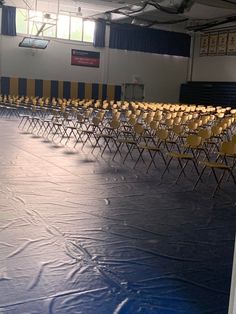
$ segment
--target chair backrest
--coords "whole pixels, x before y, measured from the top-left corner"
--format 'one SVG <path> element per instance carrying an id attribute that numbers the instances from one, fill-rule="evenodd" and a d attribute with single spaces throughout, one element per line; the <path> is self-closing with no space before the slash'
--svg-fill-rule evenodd
<path id="1" fill-rule="evenodd" d="M 114 129 L 118 129 L 120 125 L 120 121 L 117 119 L 113 119 L 112 121 L 111 119 L 110 126 Z"/>
<path id="2" fill-rule="evenodd" d="M 84 116 L 85 118 L 89 118 L 92 113 L 90 109 L 90 108 L 88 109 L 86 109 L 85 113 L 84 111 Z M 91 108 L 91 109 L 92 109 L 93 108 Z"/>
<path id="3" fill-rule="evenodd" d="M 231 141 L 234 143 L 236 143 L 236 135 L 235 133 L 232 137 Z"/>
<path id="4" fill-rule="evenodd" d="M 125 113 L 126 118 L 128 118 L 132 115 L 132 111 L 131 110 L 127 110 Z"/>
<path id="5" fill-rule="evenodd" d="M 222 127 L 215 125 L 216 126 L 212 126 L 211 131 L 212 131 L 212 135 L 217 136 L 219 136 L 222 132 Z"/>
<path id="6" fill-rule="evenodd" d="M 174 119 L 170 118 L 171 119 L 167 119 L 166 118 L 165 123 L 167 127 L 172 127 L 174 122 Z"/>
<path id="7" fill-rule="evenodd" d="M 149 116 L 147 116 L 144 120 L 147 126 L 148 124 L 150 127 L 150 123 L 153 121 L 153 117 Z"/>
<path id="8" fill-rule="evenodd" d="M 155 116 L 154 114 L 153 120 L 158 121 L 160 121 L 162 118 L 162 112 L 158 111 L 156 111 Z"/>
<path id="9" fill-rule="evenodd" d="M 151 130 L 156 130 L 159 124 L 159 122 L 157 121 L 153 121 L 155 120 L 151 121 L 149 127 L 150 125 Z"/>
<path id="10" fill-rule="evenodd" d="M 102 120 L 101 118 L 97 117 L 93 117 L 92 122 L 94 126 L 98 126 Z"/>
<path id="11" fill-rule="evenodd" d="M 198 127 L 198 123 L 194 121 L 190 121 L 188 124 L 188 126 L 189 130 L 193 131 L 197 129 Z"/>
<path id="12" fill-rule="evenodd" d="M 224 142 L 222 143 L 220 148 L 220 152 L 227 155 L 235 155 L 236 158 L 236 143 L 235 143 L 231 141 L 232 142 Z"/>
<path id="13" fill-rule="evenodd" d="M 182 126 L 178 124 L 179 125 L 174 125 L 172 130 L 176 135 L 180 135 L 183 134 L 183 126 Z"/>
<path id="14" fill-rule="evenodd" d="M 193 134 L 190 135 L 186 138 L 186 142 L 187 146 L 191 147 L 192 148 L 196 148 L 200 145 L 202 144 L 203 140 L 200 136 Z"/>
<path id="15" fill-rule="evenodd" d="M 173 124 L 176 125 L 180 124 L 181 122 L 181 118 L 182 117 L 178 116 L 174 118 Z"/>
<path id="16" fill-rule="evenodd" d="M 136 123 L 137 119 L 135 115 L 131 115 L 131 117 L 130 117 L 128 122 L 129 124 L 134 126 Z"/>
<path id="17" fill-rule="evenodd" d="M 211 129 L 205 128 L 207 129 L 203 129 L 199 130 L 199 131 L 197 135 L 204 139 L 208 139 L 210 138 L 212 134 Z"/>
<path id="18" fill-rule="evenodd" d="M 103 119 L 105 115 L 105 111 L 104 110 L 100 110 L 99 112 L 98 110 L 97 117 L 102 120 Z"/>
<path id="19" fill-rule="evenodd" d="M 204 125 L 208 123 L 209 119 L 209 115 L 206 115 L 201 117 L 202 125 Z"/>
<path id="20" fill-rule="evenodd" d="M 164 141 L 165 140 L 168 138 L 169 134 L 168 130 L 164 129 L 158 129 L 156 133 L 157 137 L 162 140 Z"/>
<path id="21" fill-rule="evenodd" d="M 82 114 L 78 113 L 77 116 L 77 120 L 79 123 L 83 122 L 84 118 L 84 116 Z"/>
<path id="22" fill-rule="evenodd" d="M 141 135 L 144 133 L 144 128 L 142 124 L 138 123 L 137 122 L 134 126 L 134 130 L 136 134 Z"/>
<path id="23" fill-rule="evenodd" d="M 188 120 L 188 115 L 182 115 L 181 120 L 181 124 L 185 124 Z"/>
<path id="24" fill-rule="evenodd" d="M 104 102 L 106 103 L 103 103 L 102 107 L 104 110 L 108 108 L 109 107 L 109 103 L 108 102 Z"/>
<path id="25" fill-rule="evenodd" d="M 113 119 L 119 120 L 120 118 L 121 112 L 119 111 L 115 112 L 114 111 L 112 115 Z"/>

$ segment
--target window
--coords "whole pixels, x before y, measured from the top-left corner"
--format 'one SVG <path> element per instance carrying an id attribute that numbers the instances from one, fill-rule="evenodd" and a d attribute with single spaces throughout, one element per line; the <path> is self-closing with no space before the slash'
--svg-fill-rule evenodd
<path id="1" fill-rule="evenodd" d="M 95 23 L 91 21 L 86 21 L 84 22 L 83 37 L 83 41 L 88 42 L 93 42 L 94 32 L 95 27 Z"/>
<path id="2" fill-rule="evenodd" d="M 57 19 L 57 15 L 55 14 L 44 14 L 43 22 L 46 23 L 44 28 L 43 31 L 43 36 L 48 37 L 56 37 L 56 31 Z"/>
<path id="3" fill-rule="evenodd" d="M 92 21 L 84 20 L 80 17 L 73 16 L 68 15 L 54 14 L 38 11 L 16 8 L 16 29 L 17 33 L 28 35 L 37 36 L 41 36 L 71 40 L 87 42 L 93 42 L 95 23 Z"/>
<path id="4" fill-rule="evenodd" d="M 82 41 L 83 22 L 82 18 L 72 17 L 71 18 L 71 22 L 70 35 L 70 39 L 73 40 L 77 40 Z"/>
<path id="5" fill-rule="evenodd" d="M 70 25 L 70 17 L 65 15 L 58 15 L 57 28 L 57 38 L 68 39 L 69 39 Z"/>
<path id="6" fill-rule="evenodd" d="M 30 10 L 29 13 L 29 34 L 32 35 L 38 35 L 38 31 L 39 31 L 42 25 L 43 16 L 42 13 L 43 12 L 35 11 Z"/>
<path id="7" fill-rule="evenodd" d="M 18 33 L 23 34 L 27 34 L 28 32 L 28 28 L 27 30 L 28 25 L 27 18 L 27 10 L 23 9 L 16 9 L 16 28 Z"/>

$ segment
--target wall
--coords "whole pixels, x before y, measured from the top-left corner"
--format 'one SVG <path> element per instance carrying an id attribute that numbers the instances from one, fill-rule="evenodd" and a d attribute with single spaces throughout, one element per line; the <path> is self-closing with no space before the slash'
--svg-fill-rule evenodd
<path id="1" fill-rule="evenodd" d="M 235 314 L 236 312 L 236 240 L 235 242 L 234 259 L 233 268 L 231 284 L 231 292 L 230 297 L 229 312 L 227 313 L 231 314 Z"/>
<path id="2" fill-rule="evenodd" d="M 236 56 L 212 56 L 200 57 L 199 55 L 200 39 L 200 35 L 197 35 L 196 37 L 194 53 L 193 68 L 192 81 L 217 81 L 232 82 L 236 82 L 236 72 L 235 70 Z"/>
<path id="3" fill-rule="evenodd" d="M 100 49 L 95 49 L 91 45 L 81 44 L 57 40 L 51 40 L 47 50 L 34 50 L 26 48 L 19 48 L 18 45 L 22 37 L 13 37 L 1 36 L 1 48 L 0 62 L 1 76 L 10 77 L 17 77 L 33 79 L 72 81 L 79 81 L 89 83 L 101 83 L 117 85 L 132 82 L 133 75 L 139 76 L 142 82 L 145 86 L 145 100 L 150 101 L 177 102 L 179 97 L 180 84 L 186 81 L 188 62 L 188 58 L 168 56 L 147 53 L 135 52 L 130 52 L 106 48 Z M 96 51 L 100 51 L 100 69 L 74 66 L 70 66 L 70 59 L 71 49 L 78 49 Z"/>
<path id="4" fill-rule="evenodd" d="M 179 97 L 180 84 L 186 81 L 188 60 L 187 58 L 154 54 L 148 53 L 135 52 L 120 50 L 115 50 L 111 49 L 109 59 L 109 69 L 108 78 L 111 82 L 115 81 L 119 85 L 126 82 L 132 82 L 132 77 L 135 76 L 140 77 L 141 81 L 145 86 L 145 99 L 153 101 L 158 101 L 156 100 L 164 101 L 177 102 Z"/>

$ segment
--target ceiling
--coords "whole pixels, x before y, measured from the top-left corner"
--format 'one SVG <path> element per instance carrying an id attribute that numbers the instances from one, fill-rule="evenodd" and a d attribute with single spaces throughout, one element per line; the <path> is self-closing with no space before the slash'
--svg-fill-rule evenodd
<path id="1" fill-rule="evenodd" d="M 114 21 L 122 23 L 130 23 L 143 26 L 163 28 L 180 31 L 200 31 L 209 30 L 216 26 L 221 27 L 236 26 L 236 0 L 147 0 L 149 1 L 141 0 L 49 0 L 5 0 L 5 4 L 23 8 L 28 8 L 51 13 L 58 12 L 62 14 L 66 12 L 77 15 L 81 15 L 85 18 L 90 18 L 94 19 L 101 18 L 105 19 L 109 22 Z"/>

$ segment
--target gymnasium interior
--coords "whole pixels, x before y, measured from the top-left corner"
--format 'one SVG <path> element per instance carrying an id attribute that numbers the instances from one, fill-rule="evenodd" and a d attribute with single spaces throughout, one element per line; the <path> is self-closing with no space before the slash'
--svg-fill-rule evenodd
<path id="1" fill-rule="evenodd" d="M 0 1 L 0 314 L 11 314 L 236 314 L 236 260 L 235 241 L 236 217 L 236 0 L 4 0 Z"/>

